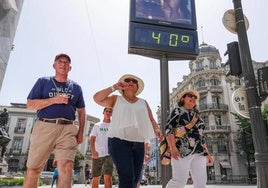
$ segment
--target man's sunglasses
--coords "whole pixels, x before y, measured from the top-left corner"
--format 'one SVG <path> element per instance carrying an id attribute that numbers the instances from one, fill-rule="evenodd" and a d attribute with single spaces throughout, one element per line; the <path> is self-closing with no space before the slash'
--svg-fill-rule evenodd
<path id="1" fill-rule="evenodd" d="M 187 97 L 191 98 L 195 97 L 193 98 L 197 99 L 197 96 L 189 93 L 184 95 L 186 96 L 184 97 L 188 96 Z"/>
<path id="2" fill-rule="evenodd" d="M 124 79 L 124 82 L 128 82 L 126 83 L 133 82 L 134 84 L 138 84 L 138 80 L 131 78 L 128 78 Z"/>

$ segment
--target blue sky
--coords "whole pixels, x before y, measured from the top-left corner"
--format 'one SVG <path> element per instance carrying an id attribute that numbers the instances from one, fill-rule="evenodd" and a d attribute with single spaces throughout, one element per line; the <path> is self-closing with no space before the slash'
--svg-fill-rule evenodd
<path id="1" fill-rule="evenodd" d="M 24 0 L 24 3 L 16 33 L 14 41 L 15 47 L 10 56 L 3 85 L 0 94 L 0 105 L 8 105 L 12 102 L 22 103 L 26 103 L 26 99 L 29 92 L 38 77 L 54 75 L 54 70 L 52 66 L 54 57 L 57 53 L 64 52 L 69 54 L 72 59 L 72 64 L 73 68 L 68 77 L 76 81 L 82 86 L 86 103 L 87 114 L 102 118 L 102 108 L 93 101 L 92 97 L 95 92 L 103 88 L 114 84 L 123 74 L 128 73 L 134 74 L 142 78 L 145 83 L 145 88 L 140 97 L 145 98 L 151 106 L 154 115 L 160 103 L 160 60 L 152 59 L 137 55 L 128 54 L 129 0 L 48 0 L 44 1 L 28 0 Z M 224 64 L 227 58 L 223 56 L 226 50 L 226 44 L 233 41 L 237 40 L 237 35 L 231 33 L 225 29 L 222 23 L 222 18 L 225 11 L 233 8 L 232 0 L 195 0 L 196 5 L 197 23 L 199 39 L 199 45 L 203 41 L 218 48 L 223 59 Z M 267 23 L 268 13 L 267 9 L 268 5 L 268 0 L 242 0 L 243 11 L 249 21 L 248 37 L 252 59 L 260 62 L 268 60 L 267 46 L 268 38 L 268 27 Z M 177 82 L 182 80 L 183 75 L 189 74 L 188 60 L 184 61 L 169 61 L 169 85 L 170 91 L 175 87 Z"/>

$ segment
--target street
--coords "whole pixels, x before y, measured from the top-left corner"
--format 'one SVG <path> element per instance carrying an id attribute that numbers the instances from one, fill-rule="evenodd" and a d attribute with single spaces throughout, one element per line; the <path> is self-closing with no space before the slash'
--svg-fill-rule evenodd
<path id="1" fill-rule="evenodd" d="M 222 185 L 218 184 L 216 185 L 207 185 L 206 188 L 257 188 L 257 186 L 255 185 Z M 71 188 L 91 188 L 91 186 L 87 185 L 86 187 L 84 184 L 76 184 Z M 147 186 L 141 186 L 141 188 L 162 188 L 162 185 L 149 185 Z M 20 188 L 23 186 L 4 186 L 0 188 Z M 37 188 L 51 188 L 51 185 L 42 185 L 44 186 L 40 186 Z M 184 188 L 193 188 L 193 186 L 191 185 L 186 185 L 186 187 Z M 99 188 L 104 188 L 104 185 L 100 185 Z M 113 188 L 118 188 L 118 186 L 116 185 L 114 185 Z M 56 188 L 56 186 L 53 187 Z"/>
<path id="2" fill-rule="evenodd" d="M 206 188 L 257 188 L 257 186 L 255 185 L 207 185 Z M 83 184 L 76 184 L 72 187 L 75 188 L 89 188 L 92 187 L 88 185 L 86 186 Z M 141 188 L 162 188 L 162 185 L 149 185 L 147 186 L 141 186 Z M 40 188 L 51 188 L 51 186 L 50 185 L 47 185 L 43 186 L 38 187 Z M 184 188 L 193 188 L 193 186 L 192 185 L 188 185 Z M 104 188 L 104 185 L 100 185 L 99 188 Z M 114 185 L 113 188 L 118 188 L 118 186 L 116 185 Z"/>

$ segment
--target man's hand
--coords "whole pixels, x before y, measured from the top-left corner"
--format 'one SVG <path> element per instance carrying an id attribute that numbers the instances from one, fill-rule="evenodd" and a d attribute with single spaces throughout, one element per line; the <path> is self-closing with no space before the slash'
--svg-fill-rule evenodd
<path id="1" fill-rule="evenodd" d="M 83 142 L 83 133 L 78 132 L 77 136 L 76 134 L 77 143 L 80 144 Z"/>
<path id="2" fill-rule="evenodd" d="M 54 97 L 50 99 L 52 100 L 54 104 L 67 104 L 68 102 L 68 96 L 65 94 L 58 94 Z"/>
<path id="3" fill-rule="evenodd" d="M 98 158 L 99 156 L 98 152 L 95 150 L 96 151 L 92 151 L 92 158 Z"/>

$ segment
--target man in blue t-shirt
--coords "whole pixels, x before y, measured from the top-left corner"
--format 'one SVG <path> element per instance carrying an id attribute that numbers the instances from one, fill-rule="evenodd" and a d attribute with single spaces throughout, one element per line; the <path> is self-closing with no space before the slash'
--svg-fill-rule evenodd
<path id="1" fill-rule="evenodd" d="M 55 70 L 55 76 L 51 77 L 43 77 L 38 79 L 27 97 L 27 108 L 33 110 L 37 110 L 37 121 L 33 128 L 31 137 L 27 163 L 27 175 L 26 175 L 23 187 L 26 188 L 37 188 L 37 183 L 39 176 L 51 153 L 54 151 L 54 163 L 57 167 L 60 175 L 58 179 L 58 187 L 71 188 L 72 180 L 73 165 L 76 151 L 78 144 L 82 143 L 86 115 L 85 108 L 85 104 L 81 87 L 75 82 L 69 79 L 68 78 L 68 74 L 71 69 L 71 58 L 66 54 L 60 54 L 55 57 L 53 67 Z M 76 111 L 78 116 L 78 126 L 73 123 L 76 118 Z"/>

